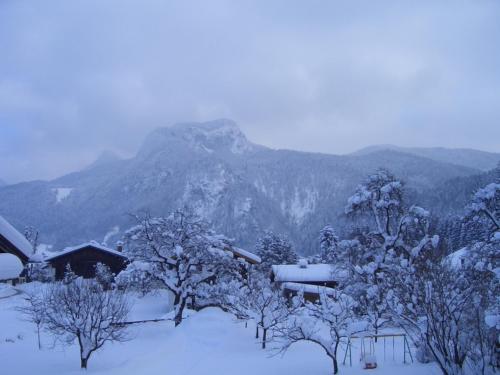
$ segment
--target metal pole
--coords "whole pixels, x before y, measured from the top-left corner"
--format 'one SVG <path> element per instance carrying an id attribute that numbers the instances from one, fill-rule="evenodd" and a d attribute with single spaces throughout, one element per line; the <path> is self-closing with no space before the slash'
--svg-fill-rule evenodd
<path id="1" fill-rule="evenodd" d="M 393 340 L 393 362 L 395 359 L 395 336 L 392 336 Z"/>
<path id="2" fill-rule="evenodd" d="M 384 363 L 386 360 L 386 338 L 384 335 Z"/>

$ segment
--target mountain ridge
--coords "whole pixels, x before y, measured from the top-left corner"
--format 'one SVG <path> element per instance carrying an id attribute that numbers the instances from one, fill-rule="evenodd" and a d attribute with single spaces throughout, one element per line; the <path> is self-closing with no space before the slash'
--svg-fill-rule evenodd
<path id="1" fill-rule="evenodd" d="M 251 143 L 233 121 L 224 119 L 201 123 L 185 123 L 157 129 L 148 136 L 135 157 L 101 164 L 48 181 L 38 181 L 0 187 L 0 213 L 17 226 L 32 225 L 40 229 L 42 242 L 54 244 L 58 248 L 90 240 L 100 240 L 117 225 L 121 233 L 134 223 L 129 214 L 147 210 L 157 216 L 188 204 L 199 214 L 212 222 L 216 230 L 234 238 L 238 245 L 252 249 L 257 237 L 265 230 L 270 229 L 288 234 L 302 254 L 316 251 L 318 231 L 326 224 L 333 224 L 340 232 L 344 226 L 342 213 L 347 198 L 367 175 L 379 167 L 385 167 L 406 181 L 410 194 L 418 200 L 421 193 L 427 192 L 453 178 L 470 176 L 479 173 L 477 169 L 459 166 L 393 150 L 382 150 L 364 155 L 335 155 L 272 149 Z"/>

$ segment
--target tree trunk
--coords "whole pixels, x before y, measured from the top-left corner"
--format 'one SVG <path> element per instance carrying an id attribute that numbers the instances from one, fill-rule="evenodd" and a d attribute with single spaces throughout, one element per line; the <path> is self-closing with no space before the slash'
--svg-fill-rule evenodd
<path id="1" fill-rule="evenodd" d="M 333 366 L 334 370 L 333 374 L 336 375 L 338 372 L 338 363 L 336 357 L 334 357 L 333 360 Z"/>
<path id="2" fill-rule="evenodd" d="M 175 327 L 176 327 L 181 324 L 183 316 L 183 311 L 185 307 L 186 303 L 186 301 L 184 298 L 180 303 L 176 314 L 174 319 Z"/>
<path id="3" fill-rule="evenodd" d="M 85 369 L 86 371 L 87 367 L 88 358 L 85 358 L 81 357 L 81 369 Z"/>
<path id="4" fill-rule="evenodd" d="M 375 343 L 379 342 L 378 341 L 378 336 L 377 338 L 378 332 L 378 327 L 376 324 L 375 329 Z"/>
<path id="5" fill-rule="evenodd" d="M 259 328 L 257 324 L 256 327 L 256 334 L 255 338 L 258 339 L 259 337 Z"/>
<path id="6" fill-rule="evenodd" d="M 265 328 L 263 328 L 263 334 L 262 345 L 262 349 L 266 349 L 267 332 L 267 329 Z"/>
<path id="7" fill-rule="evenodd" d="M 41 350 L 41 346 L 40 331 L 40 325 L 37 325 L 37 333 L 38 345 L 38 349 Z"/>

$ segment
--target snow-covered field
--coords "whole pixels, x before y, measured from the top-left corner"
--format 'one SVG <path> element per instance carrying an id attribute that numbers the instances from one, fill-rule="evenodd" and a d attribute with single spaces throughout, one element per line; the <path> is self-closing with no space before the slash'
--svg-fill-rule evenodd
<path id="1" fill-rule="evenodd" d="M 272 352 L 261 350 L 254 336 L 254 326 L 236 322 L 232 316 L 217 309 L 211 308 L 190 315 L 177 329 L 171 322 L 136 324 L 130 328 L 132 339 L 124 343 L 107 345 L 90 359 L 88 374 L 133 375 L 167 374 L 176 375 L 257 375 L 326 375 L 332 373 L 332 364 L 320 347 L 309 343 L 296 344 L 285 356 L 272 356 Z M 5 290 L 0 300 L 0 375 L 63 374 L 80 374 L 78 349 L 75 345 L 67 347 L 53 346 L 52 339 L 46 335 L 42 336 L 43 349 L 38 351 L 34 326 L 24 321 L 16 308 L 23 303 L 22 294 L 12 295 Z M 380 366 L 371 372 L 376 374 L 437 375 L 440 371 L 433 365 L 403 364 L 403 348 L 401 340 L 396 340 L 393 361 L 392 340 L 387 340 L 386 345 L 386 359 L 383 354 L 383 340 L 377 344 L 377 358 Z M 131 320 L 161 318 L 168 307 L 165 295 L 159 294 L 136 299 L 131 315 Z M 359 364 L 359 342 L 355 342 L 352 351 L 353 366 L 340 366 L 340 374 L 366 374 Z M 341 361 L 345 352 L 341 349 Z"/>

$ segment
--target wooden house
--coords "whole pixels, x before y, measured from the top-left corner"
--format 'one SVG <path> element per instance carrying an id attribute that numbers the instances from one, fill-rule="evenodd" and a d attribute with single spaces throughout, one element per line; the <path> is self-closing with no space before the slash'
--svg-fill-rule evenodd
<path id="1" fill-rule="evenodd" d="M 74 247 L 70 247 L 45 259 L 53 271 L 54 277 L 57 281 L 63 279 L 68 265 L 70 266 L 72 271 L 77 275 L 86 278 L 91 278 L 95 277 L 95 267 L 99 262 L 108 266 L 113 274 L 117 274 L 125 268 L 128 260 L 127 256 L 120 251 L 109 248 L 101 245 L 96 242 L 89 242 Z"/>

